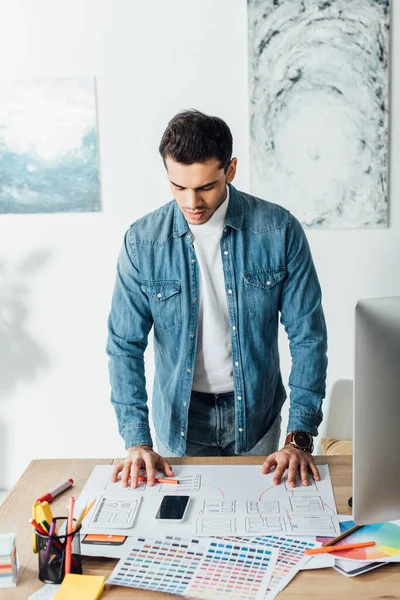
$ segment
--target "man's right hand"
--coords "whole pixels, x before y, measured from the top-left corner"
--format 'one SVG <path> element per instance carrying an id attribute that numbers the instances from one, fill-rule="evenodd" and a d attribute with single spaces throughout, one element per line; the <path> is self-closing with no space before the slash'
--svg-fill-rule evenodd
<path id="1" fill-rule="evenodd" d="M 113 469 L 112 482 L 117 482 L 120 473 L 122 472 L 121 478 L 122 487 L 126 488 L 130 485 L 131 488 L 136 488 L 138 483 L 138 477 L 140 473 L 140 469 L 146 469 L 147 485 L 152 486 L 154 485 L 155 474 L 156 470 L 161 471 L 168 477 L 173 477 L 174 474 L 168 461 L 153 450 L 151 446 L 134 446 L 127 449 L 128 456 L 118 465 Z"/>

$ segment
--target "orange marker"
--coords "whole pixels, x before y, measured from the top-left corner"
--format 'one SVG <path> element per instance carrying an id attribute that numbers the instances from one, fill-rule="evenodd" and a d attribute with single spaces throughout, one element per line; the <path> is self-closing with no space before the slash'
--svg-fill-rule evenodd
<path id="1" fill-rule="evenodd" d="M 71 496 L 69 506 L 67 524 L 67 533 L 65 555 L 65 574 L 69 574 L 71 569 L 72 547 L 72 535 L 68 535 L 73 533 L 73 515 L 75 503 L 75 498 Z"/>
<path id="2" fill-rule="evenodd" d="M 175 479 L 163 478 L 155 478 L 154 481 L 156 483 L 168 483 L 175 484 L 175 485 L 179 484 L 179 480 Z M 148 478 L 147 477 L 139 476 L 138 479 L 139 482 L 147 482 L 148 480 Z"/>
<path id="3" fill-rule="evenodd" d="M 373 541 L 358 543 L 351 544 L 347 544 L 331 546 L 326 546 L 318 548 L 310 549 L 304 551 L 304 554 L 309 555 L 321 554 L 326 553 L 349 550 L 367 547 L 375 546 L 377 542 Z"/>

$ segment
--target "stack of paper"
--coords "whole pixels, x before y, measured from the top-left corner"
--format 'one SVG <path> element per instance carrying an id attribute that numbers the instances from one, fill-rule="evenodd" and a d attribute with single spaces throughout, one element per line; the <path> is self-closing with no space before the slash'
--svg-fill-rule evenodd
<path id="1" fill-rule="evenodd" d="M 0 535 L 0 588 L 7 588 L 16 586 L 18 567 L 17 558 L 16 554 L 15 535 L 14 533 L 4 533 Z"/>

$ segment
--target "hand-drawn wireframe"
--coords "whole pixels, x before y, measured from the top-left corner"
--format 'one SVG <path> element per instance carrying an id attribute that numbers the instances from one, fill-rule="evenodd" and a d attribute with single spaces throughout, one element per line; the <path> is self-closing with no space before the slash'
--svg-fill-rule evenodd
<path id="1" fill-rule="evenodd" d="M 230 535 L 236 532 L 236 518 L 211 518 L 203 518 L 197 519 L 196 527 L 197 533 L 208 536 L 209 535 Z"/>
<path id="2" fill-rule="evenodd" d="M 235 513 L 236 504 L 236 500 L 205 500 L 203 507 L 203 514 L 216 514 Z"/>
<path id="3" fill-rule="evenodd" d="M 300 490 L 297 488 L 301 488 L 300 492 L 309 491 L 318 491 L 318 489 L 315 481 L 310 475 L 308 480 L 310 485 L 306 486 L 302 483 L 302 481 L 299 473 L 296 477 L 295 483 L 296 487 L 295 488 L 289 487 L 287 477 L 284 478 L 284 482 L 286 490 L 295 492 Z"/>
<path id="4" fill-rule="evenodd" d="M 171 493 L 180 492 L 178 493 L 191 492 L 198 492 L 201 487 L 201 475 L 188 475 L 186 476 L 179 476 L 179 484 L 175 485 L 170 483 L 166 484 L 164 483 L 160 484 L 159 490 L 163 492 Z"/>
<path id="5" fill-rule="evenodd" d="M 293 532 L 302 535 L 309 535 L 309 533 L 303 533 L 304 531 L 308 532 L 317 531 L 324 531 L 323 535 L 328 535 L 335 532 L 335 527 L 331 516 L 326 515 L 316 516 L 304 516 L 292 515 L 290 518 L 290 522 Z"/>
<path id="6" fill-rule="evenodd" d="M 286 531 L 286 527 L 285 522 L 283 518 L 279 516 L 278 517 L 274 516 L 263 516 L 259 515 L 259 516 L 250 517 L 246 517 L 245 524 L 246 530 L 248 533 L 263 534 L 263 533 L 270 534 L 277 532 L 282 532 Z"/>
<path id="7" fill-rule="evenodd" d="M 102 496 L 94 513 L 90 523 L 91 528 L 103 528 L 125 529 L 133 526 L 139 507 L 142 497 L 129 499 L 123 498 L 124 499 L 109 498 Z"/>
<path id="8" fill-rule="evenodd" d="M 313 513 L 318 512 L 324 512 L 324 507 L 322 499 L 320 496 L 297 496 L 299 495 L 289 497 L 291 508 L 293 512 L 309 512 Z"/>
<path id="9" fill-rule="evenodd" d="M 122 487 L 122 484 L 120 479 L 119 478 L 117 482 L 113 483 L 110 478 L 107 483 L 104 489 L 107 490 L 119 491 L 124 490 L 122 491 L 137 492 L 141 492 L 145 491 L 146 487 L 146 482 L 138 482 L 136 488 L 133 488 L 129 487 L 130 485 L 130 479 L 128 480 L 128 487 L 126 488 Z"/>
<path id="10" fill-rule="evenodd" d="M 279 514 L 280 510 L 279 503 L 278 501 L 254 501 L 250 500 L 246 502 L 246 509 L 248 514 Z"/>

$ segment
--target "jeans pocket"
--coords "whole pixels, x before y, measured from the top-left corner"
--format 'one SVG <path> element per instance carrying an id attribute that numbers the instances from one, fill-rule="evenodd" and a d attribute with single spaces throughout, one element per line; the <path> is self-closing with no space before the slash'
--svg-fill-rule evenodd
<path id="1" fill-rule="evenodd" d="M 158 280 L 156 281 L 142 281 L 141 288 L 148 298 L 155 326 L 162 330 L 167 330 L 181 325 L 181 285 L 180 281 L 174 280 Z"/>
<path id="2" fill-rule="evenodd" d="M 259 320 L 267 323 L 277 318 L 280 294 L 284 279 L 286 275 L 286 267 L 270 267 L 272 268 L 254 270 L 244 273 L 243 276 L 245 291 L 245 296 L 250 318 Z"/>

